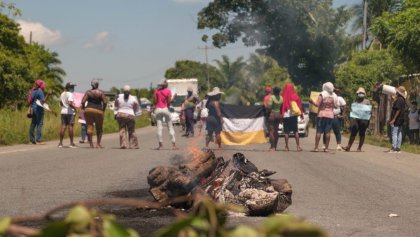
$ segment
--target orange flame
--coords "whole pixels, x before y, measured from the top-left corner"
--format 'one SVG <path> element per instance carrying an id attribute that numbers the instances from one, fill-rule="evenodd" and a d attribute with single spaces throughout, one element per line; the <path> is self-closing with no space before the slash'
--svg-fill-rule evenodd
<path id="1" fill-rule="evenodd" d="M 197 139 L 193 139 L 191 143 L 189 145 L 187 149 L 188 149 L 188 151 L 191 155 L 193 160 L 196 159 L 200 159 L 205 156 L 205 152 L 202 151 L 199 147 L 197 143 Z"/>

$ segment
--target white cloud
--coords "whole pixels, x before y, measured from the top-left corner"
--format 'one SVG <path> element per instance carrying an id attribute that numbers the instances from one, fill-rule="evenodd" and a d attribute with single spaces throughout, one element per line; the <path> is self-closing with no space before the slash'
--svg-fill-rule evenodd
<path id="1" fill-rule="evenodd" d="M 83 45 L 83 48 L 87 49 L 91 49 L 96 48 L 107 51 L 109 51 L 113 49 L 113 44 L 111 38 L 111 36 L 109 32 L 104 31 L 96 34 L 95 36 L 92 40 L 88 42 Z"/>
<path id="2" fill-rule="evenodd" d="M 210 1 L 208 0 L 172 0 L 176 3 L 181 4 L 190 4 L 203 3 L 207 3 Z"/>
<path id="3" fill-rule="evenodd" d="M 51 45 L 56 44 L 62 40 L 62 35 L 60 31 L 55 31 L 48 28 L 38 22 L 33 22 L 22 20 L 18 20 L 17 22 L 19 23 L 21 28 L 20 33 L 25 39 L 28 43 L 30 38 L 30 34 L 32 31 L 32 41 L 35 42 L 46 45 Z"/>

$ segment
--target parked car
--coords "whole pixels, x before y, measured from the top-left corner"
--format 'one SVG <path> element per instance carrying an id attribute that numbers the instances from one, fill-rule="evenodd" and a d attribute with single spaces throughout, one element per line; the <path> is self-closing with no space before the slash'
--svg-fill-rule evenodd
<path id="1" fill-rule="evenodd" d="M 181 123 L 180 117 L 180 113 L 177 112 L 171 107 L 170 106 L 169 110 L 171 114 L 171 119 L 173 124 L 176 125 L 180 125 Z M 156 126 L 156 118 L 155 109 L 153 108 L 151 108 L 151 112 L 150 116 L 151 124 L 152 126 Z M 168 121 L 163 121 L 166 122 Z"/>
<path id="2" fill-rule="evenodd" d="M 298 120 L 298 132 L 301 137 L 305 137 L 309 136 L 309 103 L 307 102 L 302 102 L 302 104 L 304 112 L 304 116 L 303 120 L 299 115 Z M 279 124 L 279 127 L 278 132 L 279 136 L 284 136 L 283 124 Z M 293 135 L 293 132 L 292 132 L 288 135 Z"/>

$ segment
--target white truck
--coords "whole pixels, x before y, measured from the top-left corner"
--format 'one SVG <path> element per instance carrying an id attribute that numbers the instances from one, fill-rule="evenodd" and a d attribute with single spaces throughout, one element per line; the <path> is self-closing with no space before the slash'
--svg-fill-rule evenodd
<path id="1" fill-rule="evenodd" d="M 168 89 L 170 89 L 173 95 L 175 95 L 172 101 L 170 109 L 171 115 L 171 119 L 173 124 L 177 125 L 181 124 L 181 106 L 185 99 L 188 93 L 187 92 L 188 88 L 192 88 L 194 94 L 198 95 L 198 80 L 195 78 L 191 78 L 189 79 L 167 79 L 166 81 L 168 85 Z M 156 118 L 153 110 L 151 113 L 151 124 L 152 126 L 156 125 Z"/>
<path id="2" fill-rule="evenodd" d="M 191 78 L 187 79 L 167 79 L 168 89 L 170 89 L 173 95 L 177 95 L 173 98 L 172 106 L 176 112 L 180 112 L 181 110 L 181 106 L 185 99 L 188 93 L 187 92 L 188 88 L 192 88 L 193 92 L 193 94 L 198 95 L 198 79 L 194 78 Z"/>

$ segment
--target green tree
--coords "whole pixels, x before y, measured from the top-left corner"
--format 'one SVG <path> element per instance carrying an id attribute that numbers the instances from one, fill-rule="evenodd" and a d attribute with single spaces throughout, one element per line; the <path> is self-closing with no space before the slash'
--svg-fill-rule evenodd
<path id="1" fill-rule="evenodd" d="M 354 95 L 358 87 L 364 87 L 368 93 L 372 91 L 376 83 L 392 84 L 398 80 L 399 76 L 405 72 L 405 68 L 401 62 L 391 50 L 367 50 L 354 53 L 350 61 L 349 62 L 338 67 L 336 71 L 336 82 L 339 87 L 343 88 L 344 92 L 349 95 Z"/>
<path id="2" fill-rule="evenodd" d="M 230 58 L 226 55 L 222 55 L 222 60 L 214 60 L 223 78 L 224 82 L 221 86 L 222 87 L 226 89 L 230 89 L 232 87 L 240 87 L 245 81 L 244 75 L 244 71 L 246 64 L 243 57 L 238 57 L 235 61 L 231 62 Z"/>
<path id="3" fill-rule="evenodd" d="M 43 46 L 38 44 L 32 44 L 30 45 L 25 42 L 23 37 L 19 35 L 19 25 L 7 16 L 0 13 L 0 103 L 0 108 L 7 105 L 20 106 L 25 104 L 27 94 L 36 79 L 41 79 L 45 80 L 47 87 L 53 91 L 60 91 L 62 88 L 63 77 L 65 73 L 63 69 L 59 67 L 61 63 L 56 52 L 51 52 Z M 0 12 L 7 8 L 10 12 L 15 11 L 14 5 L 4 5 L 3 0 L 0 4 Z"/>
<path id="4" fill-rule="evenodd" d="M 367 0 L 368 7 L 367 12 L 367 24 L 368 28 L 373 24 L 374 19 L 380 16 L 385 12 L 394 12 L 398 10 L 401 5 L 402 0 Z M 360 0 L 360 3 L 353 5 L 350 9 L 354 17 L 355 18 L 353 22 L 352 27 L 353 32 L 362 31 L 363 29 L 364 6 L 364 1 Z"/>
<path id="5" fill-rule="evenodd" d="M 58 53 L 54 52 L 51 52 L 42 45 L 35 43 L 25 47 L 26 51 L 26 56 L 28 64 L 31 70 L 31 78 L 39 79 L 43 79 L 46 83 L 48 88 L 56 93 L 60 92 L 63 88 L 63 79 L 66 74 L 64 70 L 58 66 L 62 63 L 58 57 Z"/>
<path id="6" fill-rule="evenodd" d="M 420 69 L 420 7 L 420 1 L 416 0 L 404 0 L 400 11 L 393 13 L 386 12 L 382 16 L 377 18 L 371 28 L 374 33 L 385 46 L 389 46 L 397 50 L 399 54 L 411 71 L 412 72 L 418 72 Z"/>
<path id="7" fill-rule="evenodd" d="M 287 68 L 294 82 L 302 85 L 309 90 L 310 87 L 317 86 L 323 81 L 333 80 L 333 68 L 344 59 L 343 53 L 348 47 L 341 47 L 347 42 L 344 28 L 350 17 L 350 12 L 343 7 L 334 10 L 331 0 L 306 0 L 302 1 L 282 0 L 263 0 L 259 1 L 237 0 L 226 1 L 222 0 L 214 0 L 198 13 L 198 29 L 210 28 L 217 31 L 212 37 L 213 43 L 217 48 L 241 40 L 247 46 L 254 46 L 258 44 L 262 48 L 257 51 L 270 56 L 281 65 Z"/>
<path id="8" fill-rule="evenodd" d="M 209 80 L 211 86 L 220 86 L 223 82 L 222 76 L 218 70 L 214 66 L 208 65 L 208 67 L 204 64 L 199 62 L 188 60 L 180 60 L 175 62 L 175 66 L 166 70 L 165 75 L 165 79 L 188 78 L 198 78 L 198 88 L 201 95 L 205 94 L 211 88 L 207 88 L 207 69 L 209 73 Z"/>

